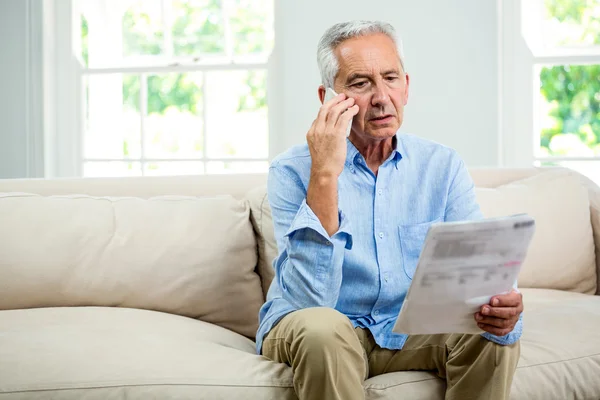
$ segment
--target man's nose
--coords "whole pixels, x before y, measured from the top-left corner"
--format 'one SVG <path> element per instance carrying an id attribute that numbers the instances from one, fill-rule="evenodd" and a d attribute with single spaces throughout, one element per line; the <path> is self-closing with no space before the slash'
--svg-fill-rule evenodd
<path id="1" fill-rule="evenodd" d="M 390 102 L 390 98 L 387 87 L 381 83 L 380 84 L 374 85 L 374 90 L 371 101 L 373 106 L 381 106 L 386 104 Z"/>

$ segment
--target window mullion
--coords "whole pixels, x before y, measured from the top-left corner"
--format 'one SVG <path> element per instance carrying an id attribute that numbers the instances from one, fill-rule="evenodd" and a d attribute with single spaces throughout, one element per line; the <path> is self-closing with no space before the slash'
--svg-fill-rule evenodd
<path id="1" fill-rule="evenodd" d="M 234 43 L 233 34 L 231 26 L 231 17 L 233 5 L 231 0 L 222 0 L 222 12 L 224 24 L 225 46 L 225 52 L 228 60 L 233 60 L 234 52 Z"/>
<path id="2" fill-rule="evenodd" d="M 140 167 L 142 170 L 142 176 L 145 175 L 146 153 L 145 145 L 146 141 L 146 126 L 147 106 L 148 102 L 147 79 L 147 74 L 140 74 L 140 103 L 139 107 L 140 111 L 140 136 L 141 158 Z"/>
<path id="3" fill-rule="evenodd" d="M 161 0 L 162 17 L 162 21 L 164 33 L 163 38 L 163 48 L 164 54 L 166 59 L 170 60 L 173 56 L 174 53 L 173 44 L 172 28 L 173 24 L 172 0 Z"/>
<path id="4" fill-rule="evenodd" d="M 202 139 L 203 143 L 202 156 L 204 160 L 204 173 L 206 174 L 208 169 L 207 154 L 207 145 L 208 141 L 207 138 L 208 134 L 207 123 L 207 118 L 208 114 L 206 105 L 208 101 L 207 96 L 207 91 L 206 89 L 207 85 L 206 72 L 202 72 L 202 100 L 203 98 L 202 107 L 202 128 L 203 126 Z"/>
<path id="5" fill-rule="evenodd" d="M 600 161 L 600 156 L 585 157 L 569 156 L 550 156 L 546 157 L 536 157 L 535 161 L 550 162 L 572 161 L 583 162 L 596 162 Z"/>
<path id="6" fill-rule="evenodd" d="M 596 49 L 590 49 L 589 53 L 571 54 L 542 55 L 533 56 L 534 63 L 538 64 L 549 65 L 572 65 L 579 64 L 577 65 L 594 64 L 600 64 L 600 50 Z"/>
<path id="7" fill-rule="evenodd" d="M 130 73 L 165 73 L 174 72 L 181 73 L 188 72 L 211 71 L 239 71 L 260 70 L 268 68 L 268 64 L 264 62 L 258 63 L 247 63 L 241 64 L 233 63 L 205 64 L 184 65 L 180 64 L 174 65 L 128 67 L 92 68 L 83 69 L 82 73 L 87 75 L 96 74 Z"/>
<path id="8" fill-rule="evenodd" d="M 207 161 L 224 162 L 247 162 L 249 163 L 269 161 L 268 158 L 253 158 L 233 157 L 228 158 L 212 158 L 208 159 L 202 158 L 135 158 L 84 158 L 83 162 L 137 162 L 154 163 L 158 162 L 162 163 L 169 162 L 203 162 Z"/>

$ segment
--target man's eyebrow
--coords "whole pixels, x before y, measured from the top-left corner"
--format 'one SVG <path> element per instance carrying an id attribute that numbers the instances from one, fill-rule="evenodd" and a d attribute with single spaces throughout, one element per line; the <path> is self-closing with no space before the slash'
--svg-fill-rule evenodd
<path id="1" fill-rule="evenodd" d="M 370 78 L 371 76 L 371 75 L 363 73 L 353 73 L 349 75 L 346 81 L 349 82 L 351 82 L 357 79 L 362 78 Z"/>
<path id="2" fill-rule="evenodd" d="M 387 70 L 383 72 L 382 73 L 383 76 L 393 74 L 399 74 L 399 70 L 395 69 L 389 69 L 391 70 Z"/>

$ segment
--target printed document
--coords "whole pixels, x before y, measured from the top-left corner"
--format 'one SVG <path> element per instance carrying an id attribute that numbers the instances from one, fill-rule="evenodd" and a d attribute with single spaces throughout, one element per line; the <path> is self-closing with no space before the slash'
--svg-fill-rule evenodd
<path id="1" fill-rule="evenodd" d="M 530 216 L 523 214 L 508 217 L 492 218 L 476 221 L 441 223 L 433 224 L 428 232 L 411 285 L 404 301 L 393 331 L 398 333 L 413 334 L 467 333 L 482 333 L 474 318 L 474 314 L 495 295 L 509 293 L 516 281 L 535 230 L 535 222 Z"/>

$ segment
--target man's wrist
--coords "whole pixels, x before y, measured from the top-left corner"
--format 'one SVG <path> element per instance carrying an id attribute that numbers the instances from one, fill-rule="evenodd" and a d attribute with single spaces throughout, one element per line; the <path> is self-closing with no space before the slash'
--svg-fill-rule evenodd
<path id="1" fill-rule="evenodd" d="M 309 184 L 313 184 L 320 187 L 326 187 L 337 183 L 338 176 L 331 172 L 322 171 L 316 172 L 311 171 Z"/>
<path id="2" fill-rule="evenodd" d="M 317 216 L 330 237 L 338 230 L 339 224 L 337 190 L 337 176 L 328 173 L 324 174 L 311 174 L 307 192 L 307 204 Z"/>

